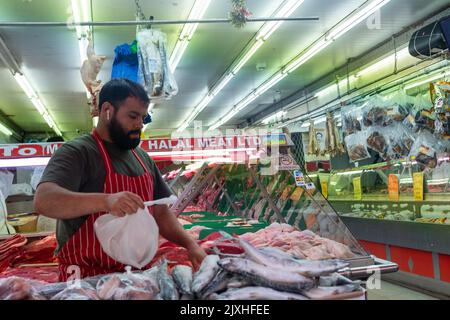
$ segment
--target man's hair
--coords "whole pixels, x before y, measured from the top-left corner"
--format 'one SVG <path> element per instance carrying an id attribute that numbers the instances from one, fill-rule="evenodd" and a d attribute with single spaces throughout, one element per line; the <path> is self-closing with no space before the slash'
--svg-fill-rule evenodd
<path id="1" fill-rule="evenodd" d="M 121 104 L 129 97 L 134 97 L 140 100 L 146 104 L 149 104 L 150 100 L 144 88 L 139 84 L 128 79 L 124 78 L 116 78 L 107 82 L 102 88 L 99 95 L 99 103 L 98 107 L 100 112 L 104 102 L 109 102 L 116 108 L 120 107 Z"/>

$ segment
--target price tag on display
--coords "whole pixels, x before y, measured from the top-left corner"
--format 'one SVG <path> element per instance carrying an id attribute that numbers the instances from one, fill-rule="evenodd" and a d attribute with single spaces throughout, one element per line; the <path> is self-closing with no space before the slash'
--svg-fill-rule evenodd
<path id="1" fill-rule="evenodd" d="M 322 193 L 326 200 L 328 197 L 328 186 L 327 182 L 323 181 L 325 182 L 321 182 L 321 185 Z"/>
<path id="2" fill-rule="evenodd" d="M 315 188 L 315 187 L 314 183 L 307 183 L 306 185 L 306 189 L 309 190 L 314 190 Z"/>
<path id="3" fill-rule="evenodd" d="M 416 201 L 423 201 L 423 172 L 413 173 L 413 180 L 414 200 Z"/>
<path id="4" fill-rule="evenodd" d="M 354 199 L 357 200 L 362 200 L 362 195 L 361 182 L 361 178 L 359 177 L 353 179 L 354 195 Z"/>
<path id="5" fill-rule="evenodd" d="M 392 201 L 399 201 L 399 179 L 397 175 L 395 174 L 390 174 L 389 177 L 388 182 L 388 186 L 389 200 Z"/>
<path id="6" fill-rule="evenodd" d="M 306 185 L 306 181 L 305 183 L 304 177 L 301 171 L 297 170 L 295 170 L 294 173 L 294 175 L 296 186 L 303 187 L 307 186 Z"/>

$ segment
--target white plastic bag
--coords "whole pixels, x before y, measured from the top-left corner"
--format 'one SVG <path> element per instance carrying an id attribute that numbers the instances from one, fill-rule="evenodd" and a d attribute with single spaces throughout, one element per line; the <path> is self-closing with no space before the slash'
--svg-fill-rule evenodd
<path id="1" fill-rule="evenodd" d="M 10 195 L 13 182 L 14 178 L 14 174 L 8 171 L 0 171 L 0 190 L 5 198 L 6 198 Z"/>
<path id="2" fill-rule="evenodd" d="M 97 237 L 105 253 L 115 260 L 124 264 L 140 269 L 150 263 L 157 251 L 159 238 L 159 229 L 154 218 L 149 212 L 147 208 L 140 209 L 134 214 L 118 217 L 111 214 L 106 214 L 98 218 L 94 224 L 94 229 Z"/>

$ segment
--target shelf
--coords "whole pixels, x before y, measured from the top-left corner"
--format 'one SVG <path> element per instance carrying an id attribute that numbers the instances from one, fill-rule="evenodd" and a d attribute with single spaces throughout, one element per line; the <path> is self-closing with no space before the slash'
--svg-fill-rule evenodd
<path id="1" fill-rule="evenodd" d="M 429 223 L 422 223 L 410 221 L 397 221 L 361 218 L 340 216 L 342 220 L 357 239 L 362 240 L 408 248 L 450 255 L 450 239 L 449 234 L 450 226 L 446 225 Z"/>
<path id="2" fill-rule="evenodd" d="M 414 200 L 412 195 L 410 196 L 400 196 L 400 201 L 390 201 L 388 198 L 388 194 L 380 195 L 382 194 L 376 195 L 363 195 L 362 200 L 355 200 L 353 195 L 349 196 L 332 196 L 328 197 L 328 202 L 353 202 L 357 203 L 366 202 L 379 202 L 395 204 L 398 203 L 405 203 L 426 204 L 431 202 L 444 203 L 450 203 L 450 193 L 434 193 L 432 194 L 424 194 L 424 201 L 418 201 Z"/>
<path id="3" fill-rule="evenodd" d="M 6 200 L 6 203 L 22 202 L 25 201 L 33 201 L 34 197 L 34 195 L 10 195 L 12 196 L 8 196 Z"/>

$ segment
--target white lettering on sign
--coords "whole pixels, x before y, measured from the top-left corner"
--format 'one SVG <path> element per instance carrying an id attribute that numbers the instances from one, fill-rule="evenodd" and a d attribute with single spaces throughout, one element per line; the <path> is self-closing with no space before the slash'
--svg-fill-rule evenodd
<path id="1" fill-rule="evenodd" d="M 217 140 L 213 138 L 209 140 L 209 146 L 212 147 L 216 148 L 217 146 Z"/>
<path id="2" fill-rule="evenodd" d="M 169 146 L 167 144 L 165 140 L 161 140 L 159 147 L 159 149 L 169 149 Z"/>
<path id="3" fill-rule="evenodd" d="M 218 143 L 218 147 L 226 147 L 226 140 L 223 138 L 221 138 Z"/>
<path id="4" fill-rule="evenodd" d="M 208 146 L 208 140 L 204 139 L 198 139 L 197 142 L 198 147 L 201 148 L 207 148 Z"/>
<path id="5" fill-rule="evenodd" d="M 26 147 L 28 148 L 22 148 L 18 150 L 18 154 L 22 156 L 31 156 L 36 155 L 37 151 L 36 148 Z"/>
<path id="6" fill-rule="evenodd" d="M 58 144 L 50 144 L 52 145 L 47 145 L 45 148 L 45 154 L 48 155 L 48 154 L 53 155 L 56 151 L 58 148 Z"/>
<path id="7" fill-rule="evenodd" d="M 148 146 L 149 150 L 156 149 L 158 148 L 158 141 L 156 140 L 148 140 Z"/>
<path id="8" fill-rule="evenodd" d="M 10 157 L 12 155 L 12 151 L 18 148 L 18 146 L 16 145 L 4 145 L 6 146 L 2 146 L 3 152 L 3 156 L 6 157 Z"/>

